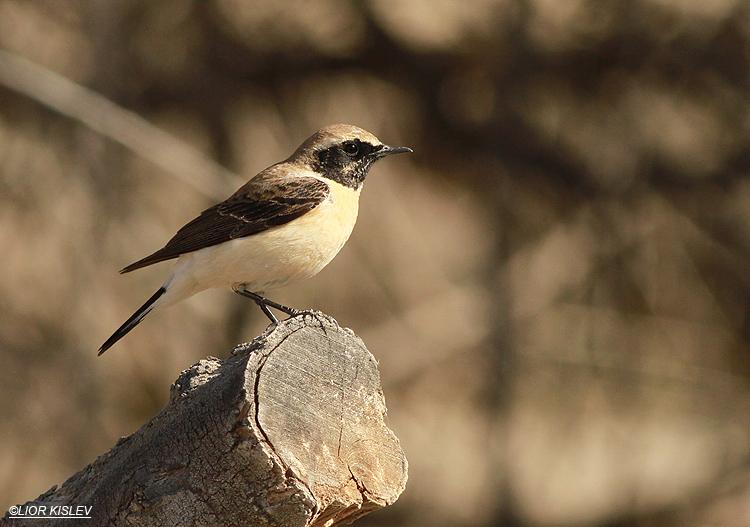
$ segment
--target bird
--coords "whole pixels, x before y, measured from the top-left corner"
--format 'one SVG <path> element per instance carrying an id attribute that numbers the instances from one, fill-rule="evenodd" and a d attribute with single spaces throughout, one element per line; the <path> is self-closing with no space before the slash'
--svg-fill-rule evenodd
<path id="1" fill-rule="evenodd" d="M 290 157 L 261 171 L 225 200 L 205 210 L 177 231 L 164 247 L 122 269 L 119 273 L 126 273 L 168 260 L 176 259 L 172 272 L 156 292 L 102 344 L 97 355 L 102 354 L 142 321 L 153 309 L 167 307 L 210 288 L 230 288 L 235 292 L 253 300 L 273 324 L 279 322 L 269 307 L 293 317 L 301 312 L 265 298 L 267 292 L 316 275 L 333 259 L 349 238 L 357 219 L 360 192 L 369 170 L 375 162 L 391 154 L 412 152 L 411 148 L 385 145 L 371 133 L 352 125 L 337 124 L 323 127 L 302 143 Z"/>

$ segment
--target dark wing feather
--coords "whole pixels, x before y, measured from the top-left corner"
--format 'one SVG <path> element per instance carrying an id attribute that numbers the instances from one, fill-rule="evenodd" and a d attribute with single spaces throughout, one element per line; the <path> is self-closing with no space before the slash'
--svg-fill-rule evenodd
<path id="1" fill-rule="evenodd" d="M 120 273 L 126 273 L 159 262 L 179 257 L 180 255 L 212 246 L 234 239 L 253 235 L 273 227 L 285 224 L 307 213 L 325 200 L 329 193 L 329 188 L 327 184 L 317 179 L 309 177 L 289 179 L 270 184 L 253 184 L 253 179 L 230 198 L 206 210 L 179 230 L 171 240 L 163 248 L 123 269 Z"/>

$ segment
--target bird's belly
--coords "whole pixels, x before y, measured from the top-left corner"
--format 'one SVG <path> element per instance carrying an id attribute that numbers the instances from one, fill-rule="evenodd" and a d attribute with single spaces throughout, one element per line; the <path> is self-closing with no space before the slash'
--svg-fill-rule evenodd
<path id="1" fill-rule="evenodd" d="M 312 277 L 325 267 L 339 251 L 350 236 L 357 217 L 358 193 L 343 187 L 339 189 L 333 189 L 328 199 L 308 213 L 286 224 L 244 238 L 240 238 L 182 256 L 190 270 L 186 275 L 191 275 L 199 289 L 232 287 L 243 283 L 250 291 L 269 291 L 297 281 Z"/>

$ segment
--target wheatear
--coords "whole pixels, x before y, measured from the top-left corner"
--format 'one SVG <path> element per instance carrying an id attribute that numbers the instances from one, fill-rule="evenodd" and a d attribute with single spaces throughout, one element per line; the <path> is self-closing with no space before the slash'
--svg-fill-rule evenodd
<path id="1" fill-rule="evenodd" d="M 264 170 L 251 179 L 226 200 L 206 210 L 179 230 L 163 248 L 123 269 L 124 273 L 177 257 L 173 271 L 156 293 L 121 326 L 99 349 L 99 356 L 131 330 L 154 308 L 168 306 L 210 288 L 228 288 L 255 301 L 272 322 L 277 322 L 269 306 L 294 316 L 298 311 L 263 298 L 265 292 L 314 276 L 330 262 L 349 238 L 357 218 L 359 195 L 366 176 L 373 163 L 390 154 L 412 151 L 408 148 L 383 145 L 375 136 L 355 126 L 340 124 L 323 128 L 310 137 L 287 159 Z"/>

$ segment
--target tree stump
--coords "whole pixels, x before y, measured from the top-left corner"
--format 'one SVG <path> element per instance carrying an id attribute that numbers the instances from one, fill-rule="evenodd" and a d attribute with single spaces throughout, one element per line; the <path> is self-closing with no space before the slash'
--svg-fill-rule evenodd
<path id="1" fill-rule="evenodd" d="M 87 512 L 90 518 L 43 520 L 43 525 L 84 525 L 88 527 L 108 525 L 171 526 L 179 525 L 228 526 L 331 526 L 349 523 L 364 514 L 393 503 L 404 489 L 407 476 L 407 463 L 396 436 L 384 424 L 386 409 L 375 359 L 351 330 L 339 327 L 335 320 L 319 312 L 306 312 L 272 327 L 249 344 L 239 345 L 228 360 L 206 359 L 184 371 L 172 386 L 170 400 L 164 409 L 138 431 L 120 440 L 112 449 L 58 487 L 54 487 L 34 501 L 14 508 L 16 512 L 38 512 L 41 505 L 58 512 Z M 13 508 L 2 520 L 10 525 L 41 525 L 42 519 L 12 519 Z"/>

